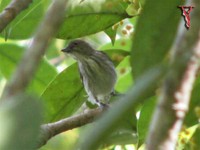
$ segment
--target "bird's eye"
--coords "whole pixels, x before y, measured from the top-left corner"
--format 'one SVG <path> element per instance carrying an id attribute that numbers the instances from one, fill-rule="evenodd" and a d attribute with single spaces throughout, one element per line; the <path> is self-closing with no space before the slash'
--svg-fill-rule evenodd
<path id="1" fill-rule="evenodd" d="M 77 46 L 79 44 L 76 42 L 73 44 Z"/>

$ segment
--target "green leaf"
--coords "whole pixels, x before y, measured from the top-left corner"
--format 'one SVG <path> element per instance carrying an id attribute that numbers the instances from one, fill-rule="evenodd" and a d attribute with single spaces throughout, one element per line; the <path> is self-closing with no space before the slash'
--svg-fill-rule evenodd
<path id="1" fill-rule="evenodd" d="M 147 133 L 148 132 L 150 123 L 153 113 L 156 103 L 156 99 L 157 98 L 153 97 L 151 98 L 144 103 L 140 112 L 140 115 L 137 126 L 138 134 L 139 138 L 138 145 L 139 148 L 143 143 L 144 145 L 144 143 Z"/>
<path id="2" fill-rule="evenodd" d="M 137 142 L 137 135 L 132 133 L 122 132 L 118 132 L 116 133 L 115 133 L 110 136 L 103 141 L 103 144 L 107 146 L 106 147 L 109 145 L 123 145 L 132 144 L 136 144 Z"/>
<path id="3" fill-rule="evenodd" d="M 58 120 L 62 118 L 71 116 L 74 112 L 78 110 L 83 103 L 85 102 L 86 98 L 87 98 L 79 76 L 79 74 L 77 64 L 74 64 L 67 68 L 59 74 L 57 76 L 48 86 L 46 90 L 44 92 L 41 97 L 43 99 L 46 106 L 45 112 L 46 112 L 45 120 L 49 122 L 50 121 L 54 121 Z"/>
<path id="4" fill-rule="evenodd" d="M 31 34 L 32 35 L 41 19 L 42 19 L 44 12 L 44 1 L 38 0 L 34 0 L 29 6 L 29 7 L 20 13 L 6 28 L 0 35 L 1 36 L 6 38 L 15 39 L 23 39 L 30 38 Z M 4 9 L 6 5 L 7 5 L 12 1 L 8 0 L 4 0 L 0 2 L 0 12 Z"/>
<path id="5" fill-rule="evenodd" d="M 127 17 L 126 15 L 120 15 L 112 13 L 90 13 L 92 14 L 83 15 L 83 14 L 71 16 L 67 17 L 62 25 L 60 30 L 56 37 L 62 39 L 73 39 L 96 33 L 104 30 L 110 27 L 121 20 Z"/>
<path id="6" fill-rule="evenodd" d="M 129 17 L 126 12 L 127 3 L 120 0 L 115 0 L 97 1 L 99 2 L 94 1 L 90 2 L 86 1 L 81 2 L 81 4 L 79 0 L 68 1 L 68 6 L 65 19 L 56 37 L 62 39 L 72 39 L 81 37 L 103 31 L 110 27 L 116 23 L 128 17 Z M 7 38 L 14 39 L 24 39 L 29 38 L 33 33 L 37 27 L 43 16 L 50 1 L 46 1 L 35 0 L 29 7 L 18 15 L 0 35 Z M 1 2 L 0 12 L 5 8 L 5 6 L 11 1 L 5 0 Z"/>
<path id="7" fill-rule="evenodd" d="M 13 73 L 22 56 L 24 52 L 24 47 L 17 46 L 16 44 L 12 44 L 7 43 L 9 44 L 1 44 L 0 55 L 0 71 L 4 76 L 7 79 L 9 79 Z M 55 69 L 44 59 L 43 59 L 30 85 L 28 88 L 29 92 L 38 94 L 39 95 L 42 93 L 51 80 L 55 77 L 57 73 Z M 26 65 L 25 63 L 24 65 Z"/>
<path id="8" fill-rule="evenodd" d="M 119 49 L 107 49 L 102 52 L 104 52 L 110 57 L 108 58 L 112 58 L 111 59 L 115 66 L 116 66 L 123 61 L 126 57 L 126 56 L 130 55 L 130 53 L 126 51 Z"/>
<path id="9" fill-rule="evenodd" d="M 181 4 L 181 1 L 179 0 L 160 1 L 154 0 L 150 0 L 145 2 L 145 4 L 142 12 L 135 29 L 134 38 L 132 46 L 131 63 L 133 76 L 137 78 L 139 76 L 143 73 L 148 69 L 157 65 L 161 63 L 166 56 L 166 55 L 169 51 L 172 44 L 176 35 L 178 25 L 181 15 L 181 13 L 179 9 L 177 9 L 177 6 Z"/>
<path id="10" fill-rule="evenodd" d="M 35 98 L 28 96 L 21 95 L 16 97 L 8 99 L 7 99 L 1 103 L 0 112 L 0 127 L 1 131 L 0 138 L 0 149 L 3 150 L 32 150 L 36 148 L 36 144 L 40 129 L 40 127 L 42 120 L 42 116 L 41 107 L 39 103 L 35 99 Z"/>
<path id="11" fill-rule="evenodd" d="M 112 27 L 109 28 L 104 31 L 106 34 L 107 34 L 111 41 L 114 46 L 117 30 L 118 29 L 113 29 Z"/>
<path id="12" fill-rule="evenodd" d="M 85 1 L 81 2 L 76 0 L 70 6 L 70 2 L 67 10 L 67 14 L 65 19 L 58 34 L 57 33 L 57 38 L 66 39 L 72 39 L 76 38 L 81 37 L 103 31 L 109 28 L 116 23 L 128 17 L 128 16 L 125 10 L 128 4 L 120 0 L 106 0 L 105 2 L 99 1 Z"/>
<path id="13" fill-rule="evenodd" d="M 130 51 L 132 43 L 131 42 L 130 38 L 123 38 L 116 40 L 114 45 L 111 44 L 113 43 L 108 43 L 100 47 L 99 49 L 103 50 L 110 49 L 119 49 L 127 51 Z"/>
<path id="14" fill-rule="evenodd" d="M 127 91 L 133 84 L 133 80 L 131 74 L 130 59 L 130 58 L 128 55 L 117 67 L 118 79 L 115 89 L 116 89 L 116 91 L 123 93 Z"/>

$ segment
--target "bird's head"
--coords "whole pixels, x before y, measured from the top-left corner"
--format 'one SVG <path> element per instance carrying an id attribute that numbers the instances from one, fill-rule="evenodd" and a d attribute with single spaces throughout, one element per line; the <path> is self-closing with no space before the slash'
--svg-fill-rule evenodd
<path id="1" fill-rule="evenodd" d="M 80 60 L 82 58 L 86 58 L 90 56 L 95 50 L 86 42 L 82 40 L 73 40 L 75 41 L 71 41 L 66 48 L 62 49 L 61 51 L 65 53 L 69 54 L 75 58 L 75 59 Z"/>

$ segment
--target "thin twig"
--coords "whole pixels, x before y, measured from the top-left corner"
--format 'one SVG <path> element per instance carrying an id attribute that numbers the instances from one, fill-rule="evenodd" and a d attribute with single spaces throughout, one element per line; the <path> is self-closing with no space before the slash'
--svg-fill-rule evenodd
<path id="1" fill-rule="evenodd" d="M 58 1 L 53 1 L 53 2 L 43 21 L 39 27 L 31 43 L 29 48 L 26 50 L 21 62 L 17 68 L 14 74 L 6 86 L 4 91 L 3 94 L 2 98 L 6 98 L 7 97 L 12 96 L 18 93 L 23 92 L 31 80 L 42 58 L 44 53 L 47 48 L 50 41 L 54 35 L 58 30 L 61 23 L 64 17 L 65 13 L 65 9 L 67 0 L 56 0 Z"/>
<path id="2" fill-rule="evenodd" d="M 170 69 L 166 76 L 165 80 L 162 87 L 162 91 L 160 95 L 158 105 L 152 121 L 149 133 L 147 140 L 147 150 L 174 150 L 177 142 L 178 134 L 180 131 L 182 126 L 183 120 L 188 109 L 189 102 L 192 89 L 198 69 L 199 65 L 200 53 L 200 7 L 196 7 L 200 5 L 199 0 L 194 0 L 194 3 L 196 6 L 191 15 L 191 27 L 189 31 L 185 30 L 181 27 L 180 31 L 175 42 L 173 51 L 174 53 L 171 58 L 171 64 Z M 183 26 L 183 24 L 180 25 Z"/>
<path id="3" fill-rule="evenodd" d="M 27 8 L 28 8 L 28 7 L 32 2 L 34 0 L 12 0 L 12 1 L 3 11 L 0 15 L 0 34 L 6 26 L 13 20 L 14 20 L 17 15 L 22 11 Z"/>
<path id="4" fill-rule="evenodd" d="M 57 122 L 51 123 L 46 124 L 42 125 L 41 130 L 41 134 L 38 143 L 38 147 L 40 147 L 46 144 L 46 142 L 52 138 L 52 137 L 61 133 L 75 128 L 80 127 L 87 124 L 93 122 L 101 113 L 102 115 L 103 109 L 99 108 L 96 109 L 88 110 L 81 114 L 64 119 Z"/>

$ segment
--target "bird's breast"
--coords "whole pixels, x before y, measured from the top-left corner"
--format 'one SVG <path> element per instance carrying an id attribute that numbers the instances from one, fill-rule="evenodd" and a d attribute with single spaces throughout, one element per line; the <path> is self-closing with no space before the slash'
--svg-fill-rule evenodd
<path id="1" fill-rule="evenodd" d="M 116 75 L 115 69 L 112 63 L 112 62 L 107 61 L 109 62 L 104 61 L 104 62 L 97 61 L 90 59 L 86 60 L 88 61 L 83 62 L 79 62 L 79 70 L 81 75 L 83 79 L 83 83 L 87 93 L 90 91 L 95 94 L 98 95 L 103 95 L 109 93 L 110 93 L 113 91 L 117 76 Z"/>

